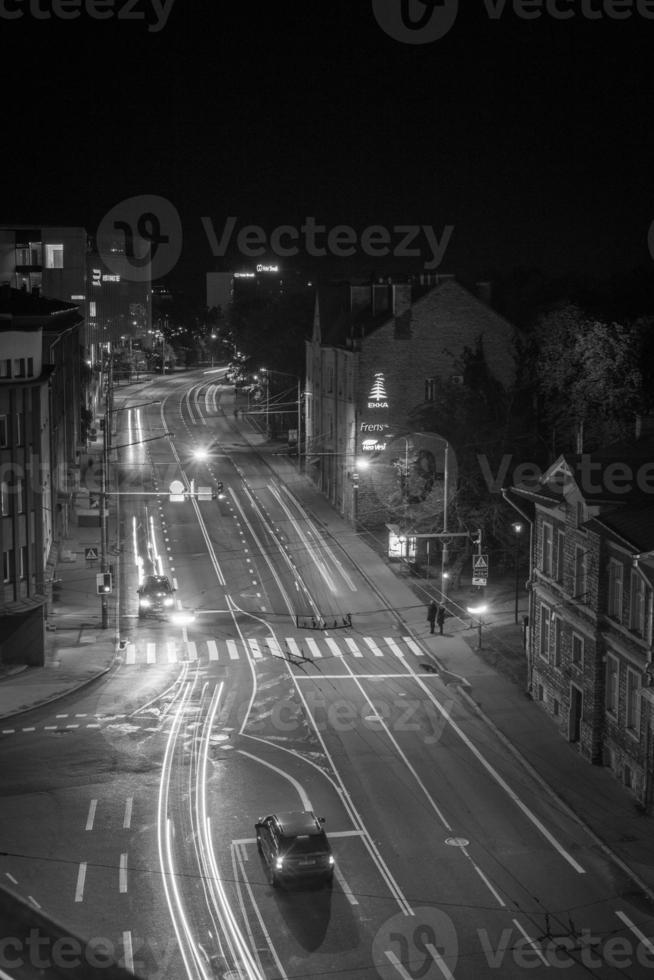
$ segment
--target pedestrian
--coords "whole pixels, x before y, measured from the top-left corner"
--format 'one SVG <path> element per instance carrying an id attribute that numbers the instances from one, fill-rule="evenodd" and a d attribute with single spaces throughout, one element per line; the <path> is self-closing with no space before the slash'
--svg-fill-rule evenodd
<path id="1" fill-rule="evenodd" d="M 440 635 L 443 635 L 443 628 L 444 622 L 446 615 L 445 610 L 445 606 L 441 605 L 438 610 L 436 618 L 439 628 Z"/>
<path id="2" fill-rule="evenodd" d="M 437 616 L 437 610 L 438 608 L 435 600 L 432 600 L 428 607 L 427 615 L 427 619 L 430 625 L 430 631 L 432 635 L 435 630 L 435 624 Z"/>

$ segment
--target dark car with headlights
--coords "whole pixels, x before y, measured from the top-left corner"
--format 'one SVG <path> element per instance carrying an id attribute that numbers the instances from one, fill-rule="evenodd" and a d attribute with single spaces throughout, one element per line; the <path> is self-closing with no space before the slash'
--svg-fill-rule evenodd
<path id="1" fill-rule="evenodd" d="M 316 880 L 332 886 L 334 871 L 334 859 L 327 836 L 323 828 L 324 818 L 317 818 L 312 811 L 287 811 L 261 818 L 255 825 L 257 847 L 267 867 L 268 878 L 273 887 L 283 884 Z"/>
<path id="2" fill-rule="evenodd" d="M 146 577 L 143 583 L 137 590 L 139 606 L 138 610 L 139 618 L 143 618 L 151 614 L 158 614 L 171 612 L 174 607 L 174 590 L 167 576 L 151 575 Z"/>

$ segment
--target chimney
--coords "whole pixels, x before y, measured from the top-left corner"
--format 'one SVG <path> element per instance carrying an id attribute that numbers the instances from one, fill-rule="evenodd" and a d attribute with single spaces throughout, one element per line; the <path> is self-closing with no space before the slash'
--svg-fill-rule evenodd
<path id="1" fill-rule="evenodd" d="M 389 309 L 389 287 L 385 284 L 374 284 L 372 287 L 372 312 L 374 316 Z"/>
<path id="2" fill-rule="evenodd" d="M 411 285 L 407 283 L 396 283 L 391 286 L 392 292 L 392 313 L 395 318 L 400 317 L 411 309 L 411 293 L 412 295 Z"/>
<path id="3" fill-rule="evenodd" d="M 480 281 L 476 283 L 476 289 L 477 297 L 484 303 L 490 306 L 492 301 L 492 285 L 490 281 Z"/>
<path id="4" fill-rule="evenodd" d="M 350 284 L 350 312 L 354 314 L 362 311 L 369 307 L 371 302 L 371 287 L 368 285 L 354 285 Z"/>

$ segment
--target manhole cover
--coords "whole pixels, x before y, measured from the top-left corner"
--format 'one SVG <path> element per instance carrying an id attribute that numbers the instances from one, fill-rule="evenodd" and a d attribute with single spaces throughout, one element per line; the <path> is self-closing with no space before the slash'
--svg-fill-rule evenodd
<path id="1" fill-rule="evenodd" d="M 455 837 L 453 838 L 449 838 L 445 840 L 445 844 L 450 846 L 457 847 L 465 847 L 469 845 L 469 841 L 464 838 Z"/>

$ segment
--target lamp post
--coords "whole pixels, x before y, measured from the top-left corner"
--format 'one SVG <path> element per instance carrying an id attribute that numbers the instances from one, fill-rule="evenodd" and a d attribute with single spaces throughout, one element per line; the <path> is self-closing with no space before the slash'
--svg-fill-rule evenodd
<path id="1" fill-rule="evenodd" d="M 518 522 L 514 522 L 512 525 L 515 535 L 515 624 L 518 624 L 519 620 L 519 554 L 520 536 L 523 529 L 522 523 Z"/>
<path id="2" fill-rule="evenodd" d="M 467 607 L 467 611 L 472 615 L 478 617 L 478 642 L 477 649 L 482 649 L 482 624 L 483 626 L 482 616 L 487 610 L 486 604 L 474 607 Z"/>

